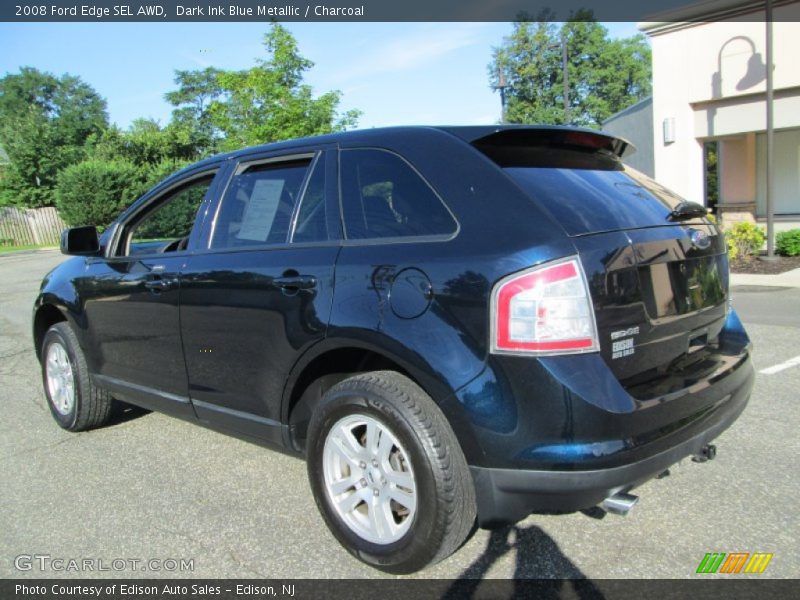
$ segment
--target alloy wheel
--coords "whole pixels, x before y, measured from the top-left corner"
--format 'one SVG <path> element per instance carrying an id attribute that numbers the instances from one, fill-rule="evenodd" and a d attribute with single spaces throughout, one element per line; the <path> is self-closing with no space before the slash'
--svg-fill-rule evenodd
<path id="1" fill-rule="evenodd" d="M 368 415 L 352 414 L 337 421 L 327 435 L 323 452 L 323 467 L 325 486 L 330 502 L 339 516 L 353 532 L 368 542 L 384 545 L 396 542 L 404 536 L 413 522 L 417 506 L 417 488 L 413 470 L 408 454 L 392 431 L 382 422 Z"/>
<path id="2" fill-rule="evenodd" d="M 64 346 L 58 342 L 53 342 L 48 347 L 46 359 L 46 378 L 50 398 L 55 409 L 62 415 L 67 415 L 72 411 L 75 401 L 75 384 L 72 366 Z"/>

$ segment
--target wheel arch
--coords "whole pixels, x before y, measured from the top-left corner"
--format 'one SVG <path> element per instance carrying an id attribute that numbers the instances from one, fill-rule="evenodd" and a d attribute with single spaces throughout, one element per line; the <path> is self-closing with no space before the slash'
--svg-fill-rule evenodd
<path id="1" fill-rule="evenodd" d="M 396 371 L 415 383 L 439 405 L 452 396 L 455 390 L 451 389 L 446 380 L 430 369 L 418 355 L 405 356 L 404 348 L 394 352 L 387 350 L 387 344 L 378 345 L 359 339 L 332 339 L 328 338 L 312 347 L 298 361 L 287 379 L 282 400 L 281 420 L 287 425 L 287 446 L 304 454 L 308 425 L 312 413 L 326 391 L 335 384 L 355 374 L 380 370 Z M 446 419 L 451 423 L 463 448 L 464 441 L 451 414 L 445 414 Z"/>
<path id="2" fill-rule="evenodd" d="M 41 303 L 36 308 L 33 321 L 33 335 L 34 347 L 37 357 L 41 362 L 41 357 L 42 343 L 47 332 L 54 324 L 61 322 L 69 322 L 65 312 L 53 303 Z"/>

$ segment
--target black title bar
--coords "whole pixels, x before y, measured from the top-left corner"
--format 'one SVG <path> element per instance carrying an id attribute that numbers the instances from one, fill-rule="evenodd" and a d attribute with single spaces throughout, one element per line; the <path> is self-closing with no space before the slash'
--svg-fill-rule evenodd
<path id="1" fill-rule="evenodd" d="M 762 600 L 783 599 L 796 596 L 796 580 L 738 579 L 702 576 L 694 579 L 680 580 L 626 580 L 556 579 L 510 580 L 488 579 L 429 580 L 415 579 L 279 580 L 127 579 L 0 579 L 0 597 L 4 600 L 162 600 L 254 600 L 258 599 L 297 600 L 320 598 L 331 600 L 419 599 L 438 598 L 446 600 L 481 598 L 503 599 L 510 598 L 578 598 L 582 600 L 604 599 L 608 600 L 656 597 L 662 600 L 696 598 L 706 600 L 752 599 Z"/>
<path id="2" fill-rule="evenodd" d="M 79 0 L 4 0 L 0 4 L 0 21 L 15 22 L 225 22 L 307 21 L 312 22 L 345 21 L 380 22 L 445 21 L 511 21 L 522 18 L 537 19 L 547 15 L 550 20 L 563 21 L 584 10 L 598 21 L 649 21 L 668 22 L 717 20 L 735 18 L 756 21 L 764 19 L 763 2 L 736 0 L 707 0 L 703 2 L 679 0 L 399 0 L 225 0 L 220 2 L 203 0 L 157 0 L 150 2 L 126 2 L 118 0 L 97 0 L 83 2 Z M 774 0 L 774 20 L 789 21 L 800 19 L 800 3 L 796 0 Z"/>

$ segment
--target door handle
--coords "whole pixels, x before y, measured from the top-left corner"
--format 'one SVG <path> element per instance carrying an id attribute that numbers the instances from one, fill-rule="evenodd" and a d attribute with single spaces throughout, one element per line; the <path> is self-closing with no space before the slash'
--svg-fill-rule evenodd
<path id="1" fill-rule="evenodd" d="M 154 292 L 158 292 L 165 291 L 171 288 L 175 281 L 171 279 L 164 279 L 157 277 L 158 278 L 149 279 L 145 281 L 144 286 L 148 289 Z"/>
<path id="2" fill-rule="evenodd" d="M 295 275 L 293 276 L 288 276 L 278 277 L 273 279 L 273 285 L 284 290 L 290 291 L 295 290 L 303 290 L 315 288 L 317 282 L 315 277 L 308 275 Z"/>

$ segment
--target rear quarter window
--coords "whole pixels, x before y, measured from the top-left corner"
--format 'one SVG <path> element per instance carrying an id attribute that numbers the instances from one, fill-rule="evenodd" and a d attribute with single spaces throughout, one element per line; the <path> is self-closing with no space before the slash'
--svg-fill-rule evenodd
<path id="1" fill-rule="evenodd" d="M 341 151 L 341 162 L 342 206 L 347 239 L 372 239 L 453 235 L 457 230 L 457 223 L 440 198 L 412 166 L 399 156 L 391 152 L 377 149 L 355 149 Z"/>

